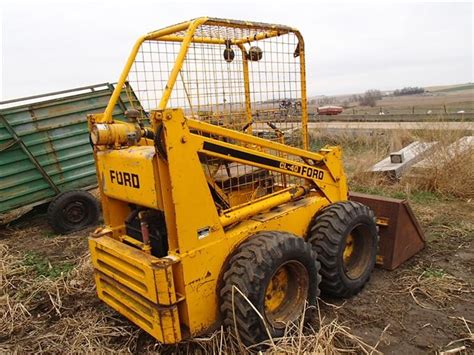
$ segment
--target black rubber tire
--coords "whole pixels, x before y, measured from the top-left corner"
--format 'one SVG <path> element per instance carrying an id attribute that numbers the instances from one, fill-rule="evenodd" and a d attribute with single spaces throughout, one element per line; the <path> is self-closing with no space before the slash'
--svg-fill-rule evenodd
<path id="1" fill-rule="evenodd" d="M 289 233 L 274 231 L 265 231 L 256 234 L 241 244 L 228 262 L 226 270 L 223 275 L 220 293 L 220 310 L 223 317 L 223 324 L 235 332 L 236 323 L 239 337 L 244 344 L 248 346 L 262 342 L 268 339 L 268 333 L 265 327 L 266 324 L 272 338 L 282 336 L 284 332 L 284 324 L 278 322 L 279 326 L 273 326 L 265 311 L 265 299 L 267 288 L 276 271 L 288 265 L 298 265 L 299 269 L 307 272 L 296 284 L 303 282 L 305 288 L 300 288 L 299 295 L 300 300 L 304 297 L 308 305 L 315 306 L 319 292 L 319 283 L 321 279 L 319 272 L 320 267 L 315 251 L 310 244 L 303 239 Z M 252 307 L 238 291 L 234 290 L 234 301 L 232 296 L 233 292 L 233 286 L 237 287 L 250 301 L 265 319 L 265 324 Z M 293 312 L 289 312 L 295 321 L 302 316 L 305 310 L 298 307 Z M 289 302 L 285 302 L 285 307 L 291 307 Z M 307 287 L 307 296 L 303 295 Z M 293 276 L 289 279 L 295 282 Z"/>
<path id="2" fill-rule="evenodd" d="M 348 297 L 359 292 L 369 280 L 375 264 L 378 244 L 378 229 L 373 211 L 365 205 L 351 201 L 345 201 L 332 204 L 321 210 L 315 217 L 310 225 L 307 240 L 315 247 L 321 266 L 322 280 L 320 286 L 322 293 L 334 297 Z M 354 256 L 350 266 L 345 265 L 343 256 L 346 245 L 346 238 L 349 234 L 354 235 Z"/>
<path id="3" fill-rule="evenodd" d="M 53 199 L 53 201 L 49 204 L 47 214 L 48 222 L 56 233 L 65 234 L 82 229 L 86 227 L 98 224 L 100 213 L 99 203 L 94 196 L 87 192 L 82 190 L 75 190 L 61 193 Z"/>

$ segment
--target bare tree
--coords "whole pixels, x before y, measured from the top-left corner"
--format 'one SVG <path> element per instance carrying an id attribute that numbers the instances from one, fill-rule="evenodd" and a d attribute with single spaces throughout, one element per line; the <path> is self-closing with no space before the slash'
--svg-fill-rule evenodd
<path id="1" fill-rule="evenodd" d="M 333 97 L 325 97 L 327 96 L 319 98 L 318 97 L 317 102 L 318 106 L 321 106 L 334 104 L 338 101 Z"/>
<path id="2" fill-rule="evenodd" d="M 382 94 L 380 90 L 368 90 L 363 95 L 359 97 L 359 104 L 362 106 L 366 106 L 375 107 L 377 102 L 378 99 L 379 101 L 382 97 Z"/>

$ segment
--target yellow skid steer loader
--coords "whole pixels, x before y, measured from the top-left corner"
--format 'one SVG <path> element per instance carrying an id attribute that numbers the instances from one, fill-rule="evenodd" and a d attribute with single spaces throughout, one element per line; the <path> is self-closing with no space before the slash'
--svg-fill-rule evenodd
<path id="1" fill-rule="evenodd" d="M 236 330 L 245 344 L 254 344 L 283 334 L 286 324 L 299 320 L 307 305 L 314 306 L 321 291 L 337 298 L 356 294 L 368 280 L 376 261 L 390 270 L 422 247 L 421 232 L 407 205 L 370 196 L 349 195 L 339 146 L 327 146 L 317 152 L 309 151 L 304 40 L 299 31 L 286 26 L 202 17 L 149 33 L 136 42 L 105 112 L 87 117 L 94 151 L 105 225 L 94 232 L 89 241 L 99 298 L 163 343 L 172 343 L 216 329 L 223 324 Z M 126 122 L 113 119 L 121 88 L 133 87 L 143 110 L 129 109 Z"/>

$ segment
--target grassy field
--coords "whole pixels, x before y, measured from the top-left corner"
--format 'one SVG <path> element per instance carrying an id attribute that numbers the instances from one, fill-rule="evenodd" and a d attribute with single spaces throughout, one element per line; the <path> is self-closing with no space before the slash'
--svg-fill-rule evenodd
<path id="1" fill-rule="evenodd" d="M 384 96 L 380 101 L 378 99 L 376 107 L 360 106 L 355 102 L 351 102 L 348 107 L 343 112 L 344 115 L 358 114 L 363 114 L 367 115 L 374 114 L 378 115 L 382 110 L 386 115 L 395 114 L 425 114 L 431 110 L 431 115 L 435 116 L 442 115 L 446 113 L 456 113 L 463 110 L 467 113 L 474 113 L 474 84 L 463 84 L 458 85 L 430 87 L 425 88 L 426 92 L 422 94 L 398 96 Z M 336 104 L 341 104 L 351 97 L 346 95 L 334 98 L 337 100 Z M 309 112 L 316 112 L 316 107 L 314 104 L 309 107 Z"/>
<path id="2" fill-rule="evenodd" d="M 426 90 L 430 92 L 449 92 L 458 91 L 469 90 L 474 89 L 474 83 L 469 83 L 465 84 L 450 85 L 440 86 L 436 86 L 426 87 Z"/>
<path id="3" fill-rule="evenodd" d="M 474 349 L 474 292 L 472 275 L 474 271 L 474 156 L 471 152 L 439 163 L 441 167 L 419 181 L 404 179 L 392 184 L 382 178 L 367 174 L 365 170 L 389 152 L 400 148 L 413 140 L 437 140 L 441 142 L 440 149 L 458 138 L 461 133 L 391 131 L 379 136 L 345 137 L 328 137 L 324 132 L 312 133 L 312 146 L 314 150 L 326 144 L 343 144 L 345 165 L 352 190 L 375 193 L 409 200 L 425 232 L 428 247 L 395 271 L 376 269 L 370 281 L 361 293 L 347 300 L 333 299 L 323 296 L 309 326 L 291 325 L 286 336 L 269 344 L 268 353 L 293 353 L 297 350 L 315 353 L 335 354 L 344 352 L 355 353 L 431 353 L 455 349 L 469 353 Z M 87 244 L 87 236 L 92 230 L 86 230 L 65 236 L 55 235 L 45 222 L 42 215 L 0 228 L 0 353 L 67 353 L 102 352 L 141 353 L 159 352 L 166 353 L 243 353 L 248 352 L 229 331 L 223 330 L 173 346 L 161 346 L 145 333 L 99 301 L 96 296 Z"/>

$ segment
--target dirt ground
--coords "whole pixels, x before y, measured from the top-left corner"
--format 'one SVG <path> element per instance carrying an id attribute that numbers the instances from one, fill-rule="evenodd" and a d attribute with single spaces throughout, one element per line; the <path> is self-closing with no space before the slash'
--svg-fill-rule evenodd
<path id="1" fill-rule="evenodd" d="M 312 324 L 314 330 L 306 329 L 304 339 L 307 351 L 331 354 L 344 352 L 357 353 L 413 354 L 436 353 L 451 350 L 465 354 L 474 352 L 474 202 L 471 197 L 448 197 L 426 191 L 399 191 L 403 188 L 396 186 L 386 191 L 388 195 L 408 198 L 425 232 L 427 244 L 425 249 L 394 271 L 376 269 L 370 281 L 361 293 L 347 300 L 321 298 L 319 315 Z M 42 214 L 22 218 L 13 224 L 0 226 L 0 353 L 24 353 L 107 352 L 144 353 L 156 351 L 165 353 L 198 352 L 216 352 L 238 353 L 242 352 L 228 333 L 221 331 L 173 346 L 163 346 L 156 343 L 152 338 L 102 303 L 96 297 L 87 247 L 87 237 L 91 229 L 64 236 L 55 235 Z M 359 144 L 354 147 L 347 146 L 348 174 L 354 176 L 356 167 L 362 164 L 358 159 L 375 147 L 370 141 L 363 147 Z M 286 341 L 277 351 L 290 353 L 295 351 L 295 343 Z M 352 181 L 352 188 L 359 191 L 369 183 L 363 179 Z M 373 155 L 373 160 L 386 153 L 385 148 Z"/>

